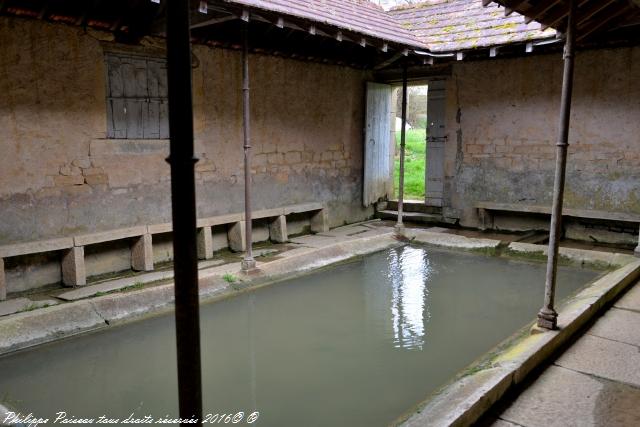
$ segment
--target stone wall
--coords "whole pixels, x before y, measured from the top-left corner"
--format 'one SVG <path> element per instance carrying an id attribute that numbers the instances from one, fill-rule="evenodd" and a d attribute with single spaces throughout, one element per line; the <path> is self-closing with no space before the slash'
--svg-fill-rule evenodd
<path id="1" fill-rule="evenodd" d="M 560 53 L 551 55 L 539 55 L 515 59 L 494 59 L 485 61 L 454 64 L 452 74 L 448 81 L 447 123 L 449 142 L 446 147 L 446 204 L 460 217 L 463 225 L 475 227 L 478 223 L 473 204 L 478 201 L 551 205 L 562 74 L 562 58 Z M 565 199 L 565 206 L 615 212 L 640 213 L 640 78 L 640 47 L 579 52 L 577 57 Z"/>
<path id="2" fill-rule="evenodd" d="M 162 56 L 163 40 L 143 39 L 140 46 L 115 45 L 110 34 L 63 25 L 0 16 L 0 245 L 102 231 L 137 225 L 170 222 L 170 168 L 165 161 L 169 151 L 169 140 L 106 140 L 107 122 L 105 52 L 113 50 Z M 263 209 L 308 202 L 323 202 L 328 208 L 330 226 L 367 219 L 374 210 L 361 208 L 362 174 L 362 140 L 365 73 L 354 69 L 261 55 L 250 55 L 254 209 Z M 198 158 L 196 173 L 199 218 L 244 210 L 244 186 L 240 52 L 195 45 L 193 78 L 195 143 Z M 6 263 L 8 292 L 18 292 L 60 282 L 59 253 L 8 258 Z M 130 269 L 128 241 L 88 246 L 86 272 L 90 276 Z M 154 237 L 154 256 L 156 263 L 172 260 L 171 235 L 158 235 Z M 292 234 L 308 229 L 309 217 L 291 218 L 288 231 Z M 227 247 L 223 226 L 214 228 L 214 249 Z M 269 238 L 265 225 L 256 220 L 253 237 L 257 241 Z"/>
<path id="3" fill-rule="evenodd" d="M 164 159 L 168 153 L 168 140 L 106 140 L 106 117 L 104 48 L 110 46 L 109 35 L 69 26 L 2 17 L 0 21 L 0 117 L 0 244 L 111 229 L 139 224 L 167 222 L 170 218 L 169 168 Z M 253 54 L 250 59 L 254 158 L 253 178 L 256 209 L 320 200 L 328 205 L 331 226 L 361 220 L 373 213 L 361 208 L 362 145 L 364 73 L 350 68 L 317 64 Z M 243 207 L 243 156 L 240 52 L 195 45 L 194 90 L 196 150 L 200 160 L 196 166 L 199 216 L 206 216 L 241 211 Z M 143 44 L 156 50 L 163 42 L 156 40 L 143 40 Z"/>

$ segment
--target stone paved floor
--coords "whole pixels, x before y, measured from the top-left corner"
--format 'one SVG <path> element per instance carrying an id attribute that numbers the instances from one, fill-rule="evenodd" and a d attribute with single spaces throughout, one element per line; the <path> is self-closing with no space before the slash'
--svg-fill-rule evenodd
<path id="1" fill-rule="evenodd" d="M 498 427 L 524 426 L 528 427 L 573 426 L 626 426 L 640 426 L 640 282 L 628 292 L 530 385 L 521 393 L 495 410 L 493 421 L 486 424 Z"/>

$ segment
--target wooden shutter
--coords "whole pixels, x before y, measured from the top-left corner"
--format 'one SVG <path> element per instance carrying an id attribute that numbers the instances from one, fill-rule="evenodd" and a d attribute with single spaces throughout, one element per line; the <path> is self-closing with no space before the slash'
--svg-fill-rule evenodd
<path id="1" fill-rule="evenodd" d="M 166 65 L 164 59 L 138 57 L 110 53 L 106 55 L 107 75 L 107 114 L 108 118 L 107 133 L 107 138 L 128 139 L 156 139 L 169 137 L 167 100 Z"/>

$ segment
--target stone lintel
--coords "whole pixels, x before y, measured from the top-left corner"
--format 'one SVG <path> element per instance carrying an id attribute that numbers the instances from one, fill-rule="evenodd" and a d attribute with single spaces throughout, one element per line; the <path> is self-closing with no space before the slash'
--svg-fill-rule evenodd
<path id="1" fill-rule="evenodd" d="M 220 225 L 229 224 L 234 223 L 243 219 L 243 215 L 239 213 L 234 214 L 230 214 L 211 217 L 198 219 L 197 222 L 197 226 L 200 227 Z"/>
<path id="2" fill-rule="evenodd" d="M 75 246 L 64 252 L 62 259 L 62 280 L 64 285 L 69 286 L 82 286 L 86 285 L 86 272 L 84 258 L 84 246 Z"/>
<path id="3" fill-rule="evenodd" d="M 146 233 L 135 240 L 131 247 L 131 265 L 133 270 L 138 271 L 152 271 L 154 268 L 153 258 L 152 239 L 151 234 Z"/>
<path id="4" fill-rule="evenodd" d="M 278 217 L 284 215 L 284 208 L 276 208 L 272 209 L 265 209 L 256 211 L 252 213 L 252 219 L 260 219 L 265 218 Z"/>
<path id="5" fill-rule="evenodd" d="M 166 223 L 150 225 L 147 227 L 149 235 L 150 234 L 159 234 L 172 232 L 172 223 L 170 223 L 172 222 Z"/>
<path id="6" fill-rule="evenodd" d="M 294 213 L 298 213 L 309 212 L 315 211 L 324 210 L 324 205 L 321 203 L 308 203 L 302 204 L 297 205 L 287 206 L 284 208 L 284 214 L 286 215 Z"/>
<path id="7" fill-rule="evenodd" d="M 61 250 L 70 248 L 74 245 L 73 238 L 69 237 L 70 238 L 63 238 L 37 241 L 11 244 L 0 246 L 0 257 L 4 258 L 8 257 L 53 251 Z"/>
<path id="8" fill-rule="evenodd" d="M 138 226 L 134 227 L 120 229 L 104 232 L 94 233 L 74 237 L 74 245 L 77 247 L 106 242 L 141 236 L 147 233 L 147 226 Z"/>

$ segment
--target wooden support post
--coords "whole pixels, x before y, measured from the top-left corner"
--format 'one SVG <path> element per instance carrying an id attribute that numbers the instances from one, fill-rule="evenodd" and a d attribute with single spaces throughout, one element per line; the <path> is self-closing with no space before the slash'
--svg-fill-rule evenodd
<path id="1" fill-rule="evenodd" d="M 269 237 L 272 242 L 280 243 L 284 243 L 288 241 L 287 224 L 285 215 L 279 215 L 274 221 L 269 224 Z"/>
<path id="2" fill-rule="evenodd" d="M 133 270 L 138 271 L 152 271 L 154 268 L 152 242 L 152 235 L 147 233 L 137 238 L 136 238 L 131 248 L 131 265 Z"/>
<path id="3" fill-rule="evenodd" d="M 544 304 L 538 314 L 538 326 L 547 329 L 557 329 L 557 313 L 554 308 L 557 272 L 557 265 L 562 226 L 562 213 L 569 134 L 574 71 L 575 51 L 576 0 L 570 0 L 570 10 L 568 20 L 564 52 L 564 68 L 559 125 L 559 134 L 556 152 L 556 163 L 552 211 L 545 288 Z"/>
<path id="4" fill-rule="evenodd" d="M 62 270 L 62 281 L 65 286 L 82 286 L 86 285 L 86 273 L 84 257 L 84 246 L 75 246 L 65 251 L 64 251 L 61 264 Z"/>
<path id="5" fill-rule="evenodd" d="M 396 234 L 400 235 L 404 235 L 403 212 L 404 186 L 404 174 L 405 152 L 406 135 L 407 113 L 407 61 L 406 58 L 403 62 L 402 85 L 402 97 L 401 136 L 400 153 L 399 176 L 398 214 L 397 219 L 397 223 L 395 227 Z"/>
<path id="6" fill-rule="evenodd" d="M 232 251 L 237 252 L 244 252 L 246 249 L 246 230 L 245 225 L 247 224 L 243 221 L 238 221 L 229 227 L 228 231 L 228 235 L 229 247 Z"/>
<path id="7" fill-rule="evenodd" d="M 0 257 L 0 301 L 5 300 L 6 300 L 7 293 L 6 284 L 6 279 L 4 267 L 4 259 Z"/>
<path id="8" fill-rule="evenodd" d="M 194 425 L 203 425 L 201 361 L 197 246 L 195 166 L 196 160 L 194 149 L 192 82 L 192 60 L 190 26 L 191 2 L 182 0 L 168 0 L 166 11 L 167 72 L 170 142 L 171 190 L 173 231 L 175 311 L 179 413 L 179 417 L 184 420 L 193 419 L 199 420 Z M 186 421 L 181 425 L 187 425 Z"/>
<path id="9" fill-rule="evenodd" d="M 213 249 L 212 226 L 205 226 L 198 230 L 197 238 L 197 242 L 198 258 L 206 260 L 213 258 Z"/>

